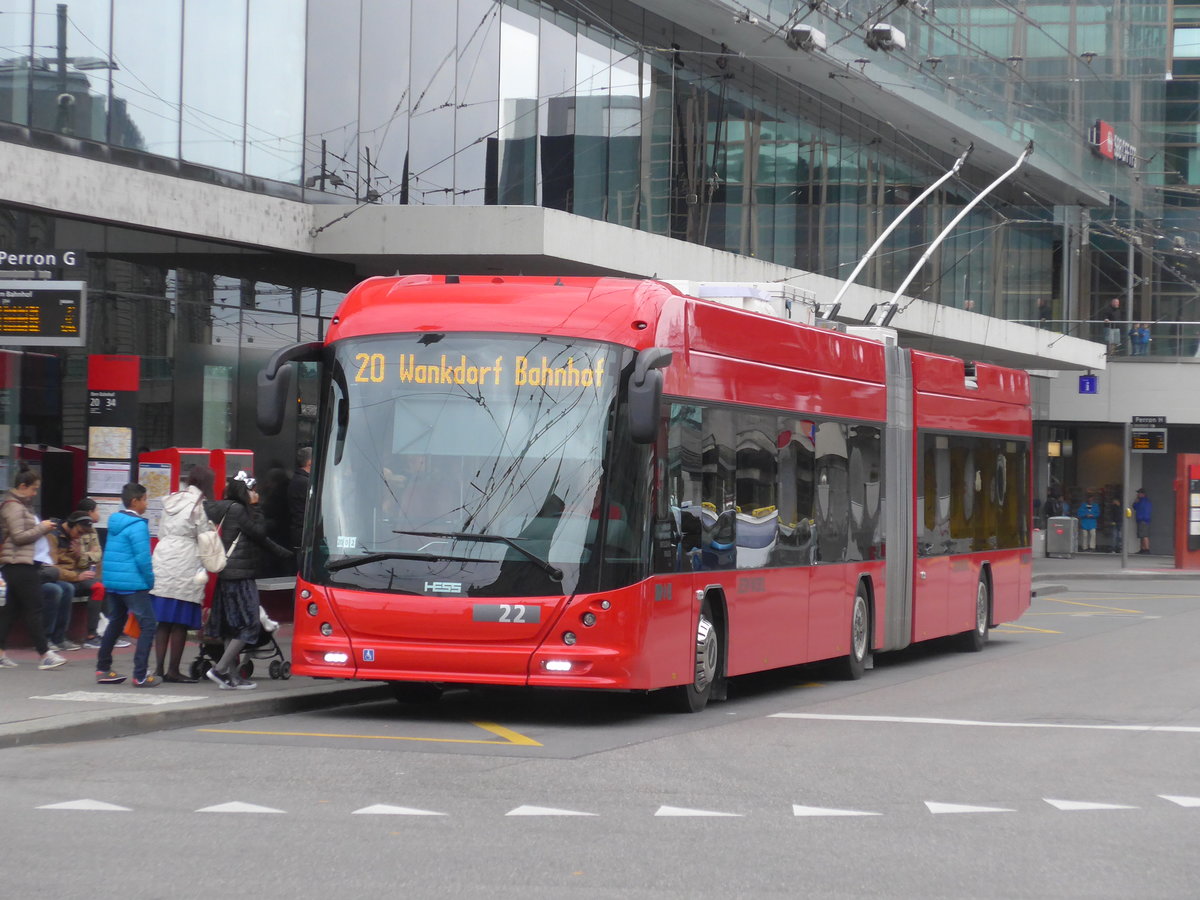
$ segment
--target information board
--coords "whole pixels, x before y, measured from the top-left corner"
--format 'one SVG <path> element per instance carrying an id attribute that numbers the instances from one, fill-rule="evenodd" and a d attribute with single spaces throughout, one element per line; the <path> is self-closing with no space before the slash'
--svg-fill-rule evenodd
<path id="1" fill-rule="evenodd" d="M 0 281 L 0 344 L 28 346 L 84 346 L 85 340 L 86 283 L 81 281 Z"/>
<path id="2" fill-rule="evenodd" d="M 1167 434 L 1166 429 L 1143 429 L 1133 428 L 1131 432 L 1130 451 L 1144 453 L 1167 453 Z"/>

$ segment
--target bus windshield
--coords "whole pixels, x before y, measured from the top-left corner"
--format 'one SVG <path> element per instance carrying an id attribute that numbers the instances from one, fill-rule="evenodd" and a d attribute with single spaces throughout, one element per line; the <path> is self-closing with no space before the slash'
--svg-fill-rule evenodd
<path id="1" fill-rule="evenodd" d="M 647 477 L 638 491 L 634 460 L 649 455 L 625 439 L 616 408 L 621 376 L 621 348 L 604 344 L 536 336 L 415 333 L 346 340 L 333 345 L 318 464 L 313 539 L 304 568 L 314 582 L 358 589 L 430 596 L 544 596 L 598 589 L 615 578 L 628 582 L 639 573 Z M 626 447 L 613 459 L 613 447 Z"/>

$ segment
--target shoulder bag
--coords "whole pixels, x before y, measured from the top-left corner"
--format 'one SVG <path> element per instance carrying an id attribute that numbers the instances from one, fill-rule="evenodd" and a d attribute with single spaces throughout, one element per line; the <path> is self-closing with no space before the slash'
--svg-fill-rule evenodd
<path id="1" fill-rule="evenodd" d="M 210 522 L 207 528 L 198 532 L 197 537 L 197 545 L 201 563 L 206 570 L 211 573 L 219 573 L 225 569 L 229 556 L 233 554 L 241 535 L 234 539 L 227 551 L 224 547 L 220 531 L 225 519 L 223 516 L 220 526 L 213 528 Z"/>

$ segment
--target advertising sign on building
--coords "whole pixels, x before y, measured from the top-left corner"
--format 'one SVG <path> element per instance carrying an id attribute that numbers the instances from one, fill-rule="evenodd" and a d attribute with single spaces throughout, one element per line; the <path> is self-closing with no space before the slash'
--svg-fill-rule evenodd
<path id="1" fill-rule="evenodd" d="M 1137 147 L 1118 135 L 1112 125 L 1098 118 L 1089 131 L 1089 142 L 1095 154 L 1103 158 L 1126 165 L 1131 168 L 1136 168 L 1137 154 Z"/>

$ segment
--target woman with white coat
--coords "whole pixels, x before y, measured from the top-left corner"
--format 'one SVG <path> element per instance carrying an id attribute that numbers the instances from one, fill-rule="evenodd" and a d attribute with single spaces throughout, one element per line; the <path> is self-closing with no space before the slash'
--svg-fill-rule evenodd
<path id="1" fill-rule="evenodd" d="M 196 683 L 196 680 L 181 673 L 180 666 L 188 630 L 201 628 L 203 602 L 209 575 L 200 562 L 197 534 L 214 527 L 207 517 L 204 502 L 212 496 L 214 473 L 208 466 L 196 465 L 188 472 L 183 489 L 164 498 L 164 510 L 159 527 L 159 540 L 153 554 L 154 582 L 152 602 L 159 623 L 155 636 L 156 674 L 168 683 Z"/>

